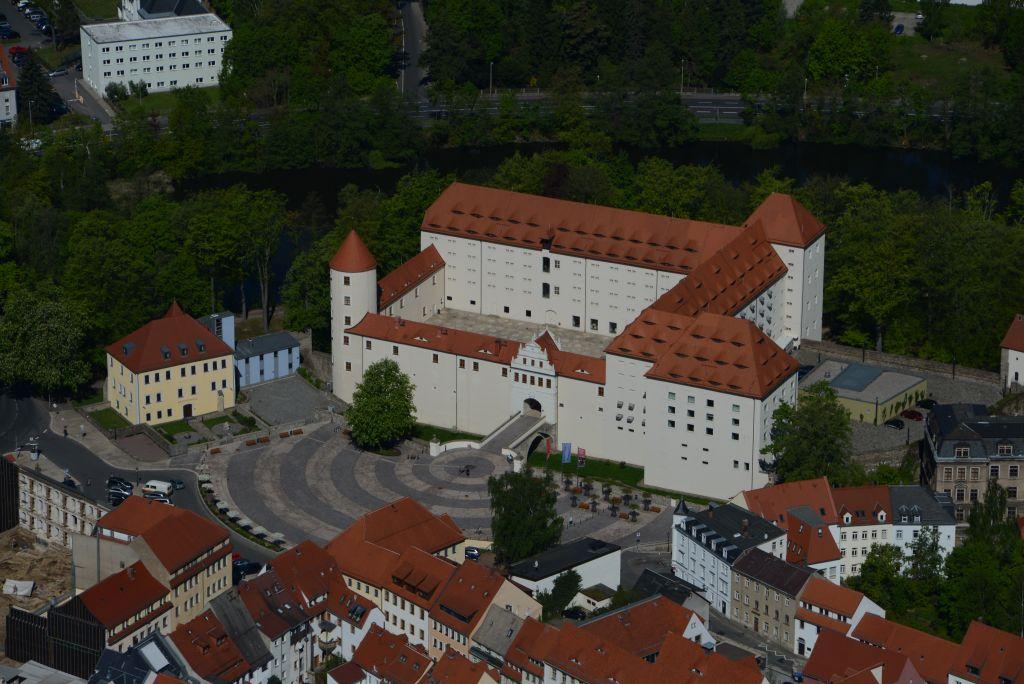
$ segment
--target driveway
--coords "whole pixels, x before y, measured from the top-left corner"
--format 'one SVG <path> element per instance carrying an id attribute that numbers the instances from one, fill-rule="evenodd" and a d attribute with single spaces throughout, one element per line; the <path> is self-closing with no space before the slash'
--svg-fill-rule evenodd
<path id="1" fill-rule="evenodd" d="M 917 20 L 915 12 L 893 12 L 893 19 L 891 23 L 892 29 L 901 24 L 904 26 L 904 36 L 911 36 L 915 35 L 916 31 Z"/>
<path id="2" fill-rule="evenodd" d="M 421 3 L 417 1 L 408 1 L 403 3 L 401 9 L 403 33 L 403 49 L 408 55 L 408 64 L 400 76 L 400 91 L 418 100 L 421 96 L 422 90 L 420 84 L 426 72 L 419 64 L 420 57 L 426 46 L 426 36 L 427 28 L 423 15 L 423 9 Z"/>

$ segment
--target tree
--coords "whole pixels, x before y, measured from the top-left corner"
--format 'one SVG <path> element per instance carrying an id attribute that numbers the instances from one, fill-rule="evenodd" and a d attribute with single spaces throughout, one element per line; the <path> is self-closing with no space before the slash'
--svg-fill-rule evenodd
<path id="1" fill-rule="evenodd" d="M 115 103 L 125 100 L 129 95 L 129 90 L 123 83 L 117 82 L 109 82 L 106 87 L 104 92 L 105 96 L 110 102 Z"/>
<path id="2" fill-rule="evenodd" d="M 900 548 L 889 544 L 876 544 L 871 549 L 867 557 L 861 565 L 859 573 L 849 578 L 848 584 L 888 610 L 901 614 L 906 608 L 907 601 L 905 579 L 902 574 L 904 555 Z"/>
<path id="3" fill-rule="evenodd" d="M 774 413 L 771 443 L 764 447 L 761 453 L 774 456 L 775 475 L 780 482 L 825 477 L 836 487 L 858 483 L 863 477 L 860 469 L 852 459 L 852 435 L 849 412 L 839 403 L 835 390 L 826 382 L 822 381 L 800 391 L 796 407 L 783 402 Z"/>
<path id="4" fill-rule="evenodd" d="M 887 27 L 893 18 L 893 14 L 890 0 L 860 0 L 858 7 L 858 17 L 861 22 L 876 21 L 884 22 Z"/>
<path id="5" fill-rule="evenodd" d="M 551 592 L 539 592 L 537 598 L 542 607 L 542 619 L 546 621 L 559 617 L 583 586 L 581 577 L 576 570 L 571 569 L 556 577 Z"/>
<path id="6" fill-rule="evenodd" d="M 28 113 L 30 119 L 42 122 L 49 122 L 54 118 L 56 105 L 60 102 L 60 97 L 53 88 L 41 64 L 35 54 L 30 52 L 28 58 L 20 69 L 18 80 L 17 99 L 19 112 Z"/>
<path id="7" fill-rule="evenodd" d="M 286 222 L 285 197 L 271 190 L 262 190 L 250 194 L 248 207 L 248 220 L 240 226 L 239 237 L 243 242 L 242 252 L 245 263 L 255 270 L 260 291 L 264 332 L 269 331 L 270 311 L 270 299 L 273 257 L 277 254 Z"/>
<path id="8" fill-rule="evenodd" d="M 354 441 L 362 447 L 372 449 L 389 446 L 408 436 L 415 425 L 414 386 L 407 375 L 403 373 L 397 363 L 387 358 L 369 365 L 354 393 L 352 403 L 345 414 Z"/>
<path id="9" fill-rule="evenodd" d="M 488 480 L 488 491 L 492 515 L 493 548 L 499 562 L 509 564 L 541 552 L 556 545 L 560 541 L 564 520 L 555 511 L 556 498 L 555 485 L 550 471 L 546 471 L 543 477 L 536 477 L 532 469 L 528 467 L 519 472 L 507 472 L 498 477 L 491 476 Z"/>
<path id="10" fill-rule="evenodd" d="M 919 23 L 915 31 L 929 41 L 940 36 L 946 27 L 948 11 L 950 0 L 921 0 L 920 7 L 923 18 Z"/>

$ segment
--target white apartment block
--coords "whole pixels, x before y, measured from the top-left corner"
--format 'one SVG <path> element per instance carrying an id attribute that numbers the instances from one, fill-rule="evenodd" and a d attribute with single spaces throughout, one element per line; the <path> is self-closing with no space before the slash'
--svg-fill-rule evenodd
<path id="1" fill-rule="evenodd" d="M 820 339 L 825 228 L 792 198 L 774 193 L 739 227 L 664 217 L 454 183 L 426 211 L 421 229 L 421 253 L 378 282 L 374 257 L 354 233 L 349 234 L 331 263 L 333 392 L 348 402 L 368 365 L 385 358 L 395 360 L 414 382 L 418 421 L 485 435 L 519 412 L 530 407 L 556 425 L 558 441 L 596 457 L 644 466 L 646 480 L 670 488 L 724 499 L 770 481 L 759 452 L 769 440 L 773 411 L 783 402 L 796 402 L 796 362 L 787 352 L 804 339 Z M 486 333 L 496 322 L 509 332 L 505 338 Z M 450 313 L 463 329 L 445 323 Z"/>
<path id="2" fill-rule="evenodd" d="M 92 535 L 97 522 L 108 510 L 80 492 L 59 482 L 27 468 L 18 468 L 19 488 L 19 518 L 20 526 L 46 542 L 70 548 L 73 535 Z"/>
<path id="3" fill-rule="evenodd" d="M 161 92 L 190 86 L 203 87 L 217 85 L 222 67 L 224 50 L 232 35 L 231 28 L 213 13 L 83 25 L 80 29 L 83 79 L 92 90 L 103 97 L 107 84 L 145 81 L 150 92 Z"/>

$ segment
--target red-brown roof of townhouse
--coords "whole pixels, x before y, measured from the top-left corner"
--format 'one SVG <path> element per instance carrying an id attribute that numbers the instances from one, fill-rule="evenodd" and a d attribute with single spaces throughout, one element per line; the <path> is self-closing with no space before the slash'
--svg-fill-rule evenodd
<path id="1" fill-rule="evenodd" d="M 498 571 L 468 560 L 455 569 L 430 611 L 431 618 L 467 637 L 471 634 L 494 600 L 505 579 Z"/>
<path id="2" fill-rule="evenodd" d="M 950 673 L 963 680 L 983 684 L 1002 684 L 1006 682 L 1019 682 L 1024 680 L 1024 638 L 995 628 L 974 620 L 969 627 L 953 660 Z"/>
<path id="3" fill-rule="evenodd" d="M 430 245 L 378 281 L 379 299 L 378 310 L 383 310 L 427 279 L 445 266 L 444 260 L 434 245 Z"/>
<path id="4" fill-rule="evenodd" d="M 790 195 L 773 192 L 753 212 L 744 223 L 744 227 L 762 226 L 769 241 L 776 244 L 805 248 L 815 242 L 825 231 L 825 226 L 808 210 L 800 202 Z"/>
<path id="5" fill-rule="evenodd" d="M 271 569 L 255 577 L 242 582 L 238 588 L 238 593 L 251 616 L 265 636 L 273 641 L 290 630 L 308 621 L 313 616 L 304 610 L 296 593 L 282 582 L 275 571 Z"/>
<path id="6" fill-rule="evenodd" d="M 339 247 L 337 251 L 330 261 L 330 268 L 334 270 L 355 273 L 359 273 L 375 269 L 377 265 L 375 258 L 355 230 L 350 230 Z"/>
<path id="7" fill-rule="evenodd" d="M 209 330 L 183 311 L 175 300 L 163 317 L 151 321 L 106 348 L 106 352 L 134 373 L 143 373 L 190 363 L 201 362 L 233 354 L 232 349 Z"/>
<path id="8" fill-rule="evenodd" d="M 862 593 L 841 585 L 836 584 L 816 575 L 811 577 L 800 595 L 800 600 L 847 617 L 851 619 L 865 598 Z"/>
<path id="9" fill-rule="evenodd" d="M 189 510 L 175 507 L 175 514 L 161 519 L 142 532 L 140 536 L 165 568 L 172 573 L 181 569 L 189 563 L 229 539 L 228 531 L 219 525 Z M 222 549 L 222 554 L 230 553 L 230 543 Z"/>
<path id="10" fill-rule="evenodd" d="M 907 656 L 910 662 L 929 684 L 945 684 L 954 661 L 957 656 L 957 644 L 882 618 L 874 614 L 865 614 L 850 636 L 889 651 Z"/>
<path id="11" fill-rule="evenodd" d="M 412 545 L 434 554 L 465 541 L 465 537 L 459 527 L 447 513 L 438 515 L 433 513 L 418 501 L 409 497 L 403 497 L 366 514 L 362 518 L 365 539 L 400 554 Z"/>
<path id="12" fill-rule="evenodd" d="M 713 651 L 709 651 L 679 634 L 672 633 L 667 637 L 658 658 L 639 682 L 673 682 L 673 684 L 704 684 L 724 682 L 730 684 L 761 684 L 764 676 L 753 656 L 740 660 L 732 660 Z"/>
<path id="13" fill-rule="evenodd" d="M 411 645 L 406 634 L 397 635 L 390 633 L 378 626 L 373 626 L 353 653 L 352 661 L 365 671 L 373 673 L 379 678 L 392 684 L 414 684 L 423 678 L 430 666 L 431 661 L 422 647 Z"/>
<path id="14" fill-rule="evenodd" d="M 546 331 L 535 340 L 547 353 L 557 375 L 578 380 L 600 384 L 604 385 L 606 374 L 606 363 L 604 358 L 597 358 L 561 350 L 550 333 Z"/>
<path id="15" fill-rule="evenodd" d="M 1001 348 L 1024 352 L 1024 314 L 1017 313 L 1014 317 L 1001 343 Z"/>
<path id="16" fill-rule="evenodd" d="M 334 559 L 343 574 L 379 587 L 388 582 L 390 570 L 400 555 L 384 547 L 365 540 L 363 535 L 365 528 L 365 519 L 359 518 L 350 527 L 342 531 L 328 543 L 325 549 Z"/>
<path id="17" fill-rule="evenodd" d="M 659 596 L 648 600 L 633 604 L 629 607 L 599 617 L 593 620 L 580 624 L 581 628 L 591 632 L 615 644 L 636 656 L 644 658 L 658 653 L 669 634 L 682 634 L 696 614 L 692 611 L 663 597 Z"/>
<path id="18" fill-rule="evenodd" d="M 432 555 L 417 547 L 410 547 L 403 552 L 391 569 L 389 580 L 385 588 L 416 605 L 427 610 L 433 606 L 443 589 L 452 577 L 457 567 L 454 563 Z"/>
<path id="19" fill-rule="evenodd" d="M 645 377 L 710 389 L 729 394 L 758 398 L 765 398 L 798 370 L 798 363 L 751 322 L 726 316 L 703 313 L 694 319 L 668 348 L 663 351 Z"/>
<path id="20" fill-rule="evenodd" d="M 543 661 L 547 651 L 552 646 L 557 629 L 532 618 L 527 618 L 515 636 L 505 656 L 505 664 L 502 670 L 503 674 L 517 681 L 522 681 L 521 673 L 524 671 L 537 678 L 544 678 L 544 668 L 533 661 Z"/>
<path id="21" fill-rule="evenodd" d="M 692 317 L 656 310 L 650 307 L 645 310 L 605 347 L 605 353 L 653 362 L 665 351 L 692 322 Z"/>
<path id="22" fill-rule="evenodd" d="M 554 253 L 679 273 L 688 273 L 743 230 L 737 227 L 650 214 L 460 183 L 452 183 L 426 211 L 421 227 L 422 231 L 449 235 L 538 250 L 547 247 Z"/>
<path id="23" fill-rule="evenodd" d="M 283 583 L 299 593 L 305 600 L 307 606 L 319 597 L 328 595 L 333 579 L 339 577 L 337 564 L 331 555 L 311 541 L 306 540 L 275 557 L 269 563 Z"/>
<path id="24" fill-rule="evenodd" d="M 449 647 L 434 665 L 430 672 L 429 679 L 430 684 L 478 684 L 485 675 L 495 682 L 500 681 L 500 674 L 482 662 L 472 662 L 467 658 Z"/>
<path id="25" fill-rule="evenodd" d="M 368 313 L 355 326 L 348 328 L 346 332 L 356 335 L 389 342 L 413 346 L 506 365 L 510 364 L 519 349 L 521 343 L 466 331 L 406 320 L 401 318 Z"/>
<path id="26" fill-rule="evenodd" d="M 145 498 L 141 496 L 133 495 L 127 498 L 118 506 L 98 520 L 97 527 L 121 533 L 135 537 L 139 536 L 158 522 L 176 515 L 177 508 L 163 503 Z"/>
<path id="27" fill-rule="evenodd" d="M 609 681 L 622 683 L 648 681 L 647 677 L 651 676 L 650 664 L 622 648 L 616 643 L 588 630 L 566 623 L 558 629 L 544 657 L 538 658 L 576 679 L 587 682 Z"/>
<path id="28" fill-rule="evenodd" d="M 841 558 L 841 552 L 827 524 L 811 524 L 790 513 L 787 516 L 787 556 L 786 560 L 791 563 L 801 563 L 809 565 L 813 565 Z"/>
<path id="29" fill-rule="evenodd" d="M 863 486 L 834 488 L 832 494 L 837 510 L 840 525 L 845 525 L 844 518 L 848 512 L 851 517 L 850 526 L 873 525 L 892 521 L 892 506 L 889 486 L 883 485 L 867 485 Z"/>
<path id="30" fill-rule="evenodd" d="M 141 561 L 137 561 L 128 567 L 108 577 L 80 594 L 81 601 L 88 609 L 108 630 L 112 630 L 123 622 L 166 598 L 169 590 L 153 577 Z"/>
<path id="31" fill-rule="evenodd" d="M 691 274 L 667 291 L 651 305 L 653 309 L 690 316 L 705 312 L 731 316 L 736 314 L 786 274 L 787 268 L 765 236 L 763 228 L 758 225 L 741 233 L 693 270 Z M 774 303 L 779 309 L 776 315 L 782 316 L 780 301 Z"/>
<path id="32" fill-rule="evenodd" d="M 207 610 L 189 622 L 179 625 L 170 635 L 170 639 L 192 669 L 203 679 L 207 681 L 235 682 L 252 668 L 212 610 Z"/>
<path id="33" fill-rule="evenodd" d="M 826 524 L 837 524 L 838 517 L 831 487 L 826 477 L 789 482 L 742 492 L 746 508 L 784 529 L 788 529 L 789 520 L 787 514 L 790 509 L 802 506 L 806 506 L 821 517 Z"/>
<path id="34" fill-rule="evenodd" d="M 840 620 L 812 611 L 801 606 L 797 608 L 795 615 L 797 619 L 817 626 L 825 630 L 831 630 L 843 635 L 847 635 L 850 631 L 851 623 L 845 623 Z"/>
<path id="35" fill-rule="evenodd" d="M 0 69 L 7 77 L 7 84 L 0 89 L 5 90 L 12 90 L 16 88 L 17 84 L 17 79 L 15 71 L 12 68 L 6 51 L 0 49 Z"/>
<path id="36" fill-rule="evenodd" d="M 823 682 L 849 684 L 861 681 L 857 678 L 862 671 L 882 666 L 882 679 L 879 683 L 875 679 L 867 680 L 876 684 L 894 684 L 900 682 L 909 684 L 922 679 L 921 675 L 915 670 L 906 655 L 884 650 L 847 637 L 837 632 L 826 629 L 820 632 L 811 655 L 803 670 L 804 674 L 816 681 Z"/>
<path id="37" fill-rule="evenodd" d="M 332 581 L 326 606 L 326 610 L 341 620 L 351 625 L 356 629 L 362 629 L 373 610 L 377 609 L 376 605 L 368 599 L 349 589 L 344 579 L 337 578 Z"/>

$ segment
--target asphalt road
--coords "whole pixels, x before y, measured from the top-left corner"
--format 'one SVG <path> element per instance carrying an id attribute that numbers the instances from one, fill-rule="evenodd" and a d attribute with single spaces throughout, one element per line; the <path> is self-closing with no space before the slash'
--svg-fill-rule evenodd
<path id="1" fill-rule="evenodd" d="M 136 483 L 150 479 L 179 479 L 186 483 L 185 489 L 175 492 L 172 498 L 174 505 L 193 511 L 215 521 L 200 498 L 195 473 L 182 469 L 165 469 L 137 471 L 112 468 L 96 455 L 75 441 L 49 431 L 49 415 L 45 402 L 32 398 L 15 398 L 3 393 L 0 397 L 0 451 L 7 451 L 27 442 L 29 438 L 37 438 L 41 451 L 50 461 L 69 472 L 85 494 L 102 503 L 106 501 L 105 481 L 112 474 Z M 274 556 L 274 552 L 231 532 L 231 539 L 235 549 L 247 558 L 263 563 Z"/>
<path id="2" fill-rule="evenodd" d="M 782 646 L 772 643 L 768 643 L 758 635 L 743 626 L 724 617 L 712 610 L 710 616 L 710 630 L 717 640 L 723 640 L 740 647 L 763 659 L 767 656 L 763 669 L 770 682 L 777 683 L 793 682 L 792 675 L 794 671 L 801 671 L 806 661 L 800 660 L 791 652 L 784 651 Z"/>
<path id="3" fill-rule="evenodd" d="M 403 32 L 403 48 L 408 55 L 408 64 L 400 76 L 400 91 L 420 100 L 422 94 L 421 81 L 426 73 L 419 63 L 420 57 L 425 46 L 425 40 L 427 28 L 425 22 L 421 3 L 417 1 L 407 1 L 402 4 L 401 9 Z"/>

